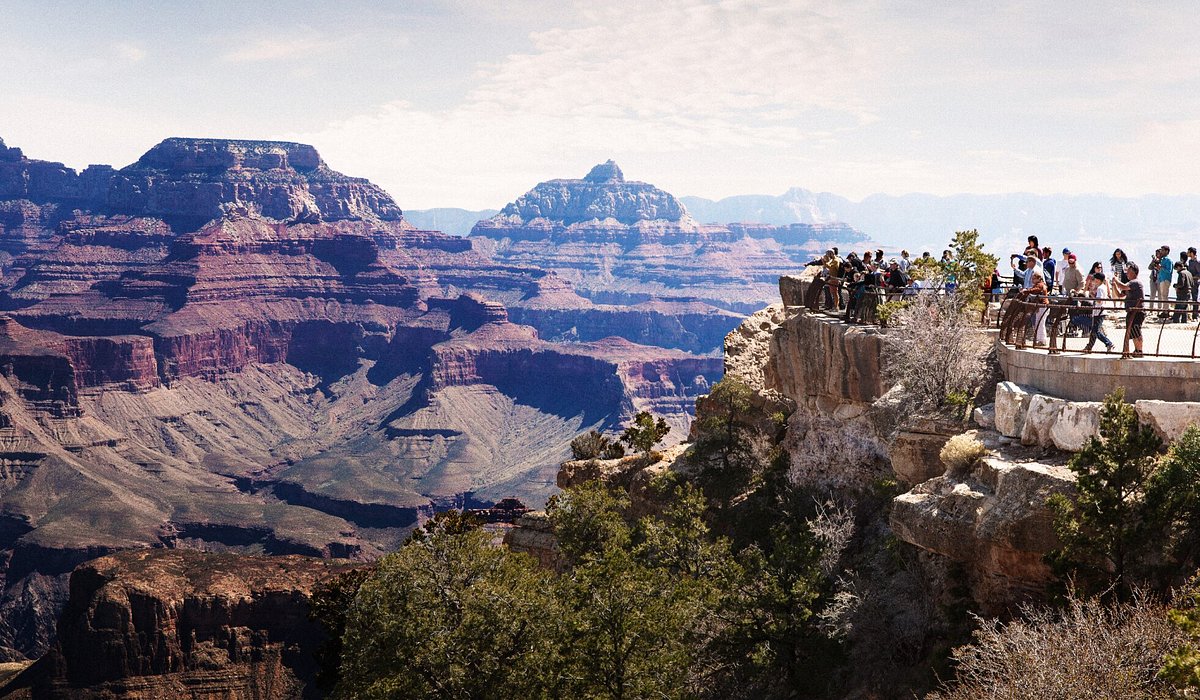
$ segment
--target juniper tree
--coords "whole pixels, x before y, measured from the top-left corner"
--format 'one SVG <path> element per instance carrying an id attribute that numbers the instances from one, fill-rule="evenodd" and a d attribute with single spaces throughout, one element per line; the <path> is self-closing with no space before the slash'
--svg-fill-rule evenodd
<path id="1" fill-rule="evenodd" d="M 1150 427 L 1140 423 L 1132 405 L 1125 402 L 1123 389 L 1119 388 L 1105 398 L 1100 415 L 1099 437 L 1092 437 L 1081 451 L 1072 456 L 1068 465 L 1076 477 L 1076 496 L 1073 500 L 1059 494 L 1048 501 L 1054 513 L 1054 527 L 1062 546 L 1050 555 L 1050 561 L 1060 573 L 1075 575 L 1080 585 L 1101 591 L 1115 584 L 1119 590 L 1128 590 L 1136 567 L 1141 562 L 1155 528 L 1155 517 L 1145 498 L 1156 468 L 1161 441 Z"/>
<path id="2" fill-rule="evenodd" d="M 621 439 L 632 448 L 647 455 L 668 433 L 671 429 L 662 417 L 655 418 L 649 412 L 641 411 L 635 415 L 633 422 L 623 433 Z"/>

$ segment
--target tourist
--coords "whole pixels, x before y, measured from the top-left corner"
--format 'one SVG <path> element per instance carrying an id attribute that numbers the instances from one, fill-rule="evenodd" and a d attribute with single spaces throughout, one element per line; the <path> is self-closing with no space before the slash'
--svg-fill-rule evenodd
<path id="1" fill-rule="evenodd" d="M 862 302 L 868 280 L 869 263 L 872 253 L 867 250 L 862 261 L 858 260 L 853 252 L 847 260 L 852 269 L 845 277 L 849 286 L 849 291 L 844 320 L 848 323 L 854 323 L 859 319 Z"/>
<path id="2" fill-rule="evenodd" d="M 889 301 L 899 298 L 903 293 L 908 284 L 908 277 L 896 259 L 889 260 L 886 277 L 887 297 Z"/>
<path id="3" fill-rule="evenodd" d="M 901 259 L 897 262 L 901 272 L 907 276 L 912 263 L 909 257 L 910 253 L 906 250 L 901 250 Z"/>
<path id="4" fill-rule="evenodd" d="M 1170 248 L 1165 245 L 1161 247 L 1161 257 L 1155 280 L 1158 287 L 1158 298 L 1160 302 L 1165 302 L 1171 298 L 1170 292 L 1173 275 L 1173 266 L 1170 257 Z M 1162 309 L 1159 315 L 1160 318 L 1166 318 L 1170 315 L 1167 310 L 1167 304 L 1161 303 Z"/>
<path id="5" fill-rule="evenodd" d="M 1176 302 L 1171 319 L 1172 323 L 1187 323 L 1189 315 L 1188 308 L 1192 298 L 1195 285 L 1195 280 L 1187 266 L 1186 252 L 1181 261 L 1174 263 L 1173 267 L 1176 275 L 1176 280 L 1174 286 L 1176 294 Z"/>
<path id="6" fill-rule="evenodd" d="M 1010 256 L 1010 265 L 1013 271 L 1013 278 L 1012 283 L 1014 289 L 1019 290 L 1025 289 L 1025 274 L 1028 264 L 1028 258 L 1025 256 L 1014 254 Z"/>
<path id="7" fill-rule="evenodd" d="M 1169 297 L 1169 291 L 1172 274 L 1172 267 L 1170 261 L 1166 258 L 1169 254 L 1169 247 L 1161 246 L 1156 251 L 1149 265 L 1150 301 L 1166 301 Z M 1165 311 L 1160 311 L 1160 316 L 1166 316 Z M 1166 309 L 1165 305 L 1161 308 Z"/>
<path id="8" fill-rule="evenodd" d="M 998 301 L 1002 292 L 1002 280 L 998 268 L 994 268 L 990 276 L 983 279 L 981 285 L 981 290 L 984 294 L 985 298 L 990 301 Z"/>
<path id="9" fill-rule="evenodd" d="M 1042 248 L 1042 265 L 1048 290 L 1053 294 L 1054 288 L 1054 282 L 1056 278 L 1055 274 L 1057 262 L 1052 256 L 1052 250 L 1049 246 Z"/>
<path id="10" fill-rule="evenodd" d="M 1039 244 L 1037 236 L 1033 235 L 1029 235 L 1027 239 L 1027 249 L 1033 249 L 1040 260 L 1041 248 Z"/>
<path id="11" fill-rule="evenodd" d="M 1194 247 L 1189 247 L 1187 251 L 1187 259 L 1186 263 L 1189 271 L 1192 275 L 1195 283 L 1193 285 L 1191 303 L 1194 320 L 1200 320 L 1200 307 L 1197 306 L 1198 292 L 1200 292 L 1200 259 L 1197 258 L 1197 249 Z"/>
<path id="12" fill-rule="evenodd" d="M 823 274 L 825 281 L 825 309 L 836 311 L 842 309 L 841 284 L 841 275 L 842 261 L 837 257 L 837 248 L 832 248 L 826 252 Z"/>
<path id="13" fill-rule="evenodd" d="M 955 264 L 950 250 L 945 249 L 939 262 L 944 278 L 944 290 L 946 294 L 951 294 L 956 290 L 957 284 L 957 279 L 954 270 Z"/>
<path id="14" fill-rule="evenodd" d="M 882 267 L 884 264 L 884 253 L 882 249 L 876 249 L 875 254 L 875 260 L 877 265 Z"/>
<path id="15" fill-rule="evenodd" d="M 1113 344 L 1103 332 L 1103 326 L 1106 310 L 1104 304 L 1108 298 L 1107 287 L 1103 272 L 1096 272 L 1088 277 L 1086 289 L 1089 295 L 1093 300 L 1093 307 L 1089 333 L 1089 340 L 1084 349 L 1084 353 L 1090 353 L 1097 339 L 1104 343 L 1107 352 L 1112 352 Z"/>
<path id="16" fill-rule="evenodd" d="M 1066 292 L 1066 289 L 1063 283 L 1063 275 L 1067 266 L 1067 258 L 1071 255 L 1071 251 L 1067 248 L 1063 248 L 1061 255 L 1060 264 L 1056 266 L 1055 282 L 1059 289 Z M 1081 289 L 1083 284 L 1081 281 Z M 1081 273 L 1081 280 L 1083 276 Z"/>
<path id="17" fill-rule="evenodd" d="M 1065 263 L 1059 276 L 1062 293 L 1069 295 L 1082 289 L 1085 282 L 1083 273 L 1077 268 L 1077 258 L 1074 254 L 1068 253 L 1064 259 Z"/>
<path id="18" fill-rule="evenodd" d="M 1036 310 L 1032 315 L 1032 320 L 1035 336 L 1034 347 L 1045 347 L 1047 331 L 1045 321 L 1049 306 L 1048 290 L 1040 266 L 1033 271 L 1031 284 L 1028 290 L 1027 300 L 1036 305 Z"/>
<path id="19" fill-rule="evenodd" d="M 1128 259 L 1122 249 L 1115 249 L 1110 259 L 1110 263 L 1112 275 L 1112 282 L 1124 284 L 1128 282 L 1126 267 L 1129 263 Z M 1120 289 L 1115 284 L 1115 288 Z"/>
<path id="20" fill-rule="evenodd" d="M 1114 281 L 1115 286 L 1124 293 L 1124 303 L 1126 311 L 1127 340 L 1123 343 L 1122 358 L 1137 357 L 1143 357 L 1143 348 L 1142 327 L 1145 317 L 1144 305 L 1145 299 L 1145 294 L 1142 283 L 1137 279 L 1139 272 L 1137 265 L 1132 262 L 1128 262 L 1125 267 L 1127 282 Z M 1129 352 L 1129 341 L 1133 341 L 1134 353 Z"/>

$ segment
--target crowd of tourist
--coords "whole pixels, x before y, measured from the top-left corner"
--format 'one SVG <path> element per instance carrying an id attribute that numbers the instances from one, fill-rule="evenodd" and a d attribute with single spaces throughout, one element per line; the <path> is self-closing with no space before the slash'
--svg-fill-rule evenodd
<path id="1" fill-rule="evenodd" d="M 1106 311 L 1111 311 L 1115 306 L 1103 303 L 1107 299 L 1122 300 L 1129 340 L 1134 348 L 1122 347 L 1122 356 L 1141 357 L 1143 350 L 1142 328 L 1148 307 L 1157 308 L 1161 321 L 1180 323 L 1200 319 L 1200 307 L 1196 306 L 1200 265 L 1195 246 L 1187 249 L 1173 260 L 1170 247 L 1165 245 L 1158 248 L 1147 265 L 1145 283 L 1140 277 L 1142 269 L 1119 248 L 1114 250 L 1108 262 L 1107 273 L 1103 261 L 1094 261 L 1084 273 L 1075 254 L 1064 247 L 1061 259 L 1054 259 L 1052 248 L 1039 246 L 1037 236 L 1028 236 L 1025 253 L 1011 255 L 1012 281 L 1010 295 L 1045 307 L 1034 313 L 1031 321 L 1035 347 L 1046 345 L 1046 316 L 1053 300 L 1079 306 L 1078 312 L 1069 315 L 1068 334 L 1086 334 L 1089 339 L 1084 351 L 1089 353 L 1099 339 L 1110 352 L 1114 346 L 1103 332 Z M 998 298 L 1002 292 L 997 269 L 988 285 L 993 298 Z M 1169 302 L 1147 305 L 1147 301 Z"/>
<path id="2" fill-rule="evenodd" d="M 1096 261 L 1086 268 L 1067 247 L 1056 260 L 1052 247 L 1039 245 L 1038 237 L 1029 235 L 1024 253 L 1010 255 L 1011 281 L 1005 280 L 998 267 L 980 283 L 983 294 L 993 302 L 1009 297 L 1038 305 L 1028 321 L 1035 348 L 1047 346 L 1047 316 L 1052 306 L 1072 305 L 1065 333 L 1088 339 L 1084 352 L 1091 352 L 1098 341 L 1111 353 L 1115 345 L 1104 332 L 1106 315 L 1118 308 L 1115 300 L 1120 300 L 1132 349 L 1123 346 L 1122 356 L 1141 357 L 1143 350 L 1142 327 L 1148 307 L 1158 311 L 1162 322 L 1200 321 L 1200 307 L 1196 304 L 1200 287 L 1200 263 L 1195 246 L 1172 258 L 1170 246 L 1160 246 L 1146 266 L 1145 284 L 1141 275 L 1143 270 L 1118 247 L 1107 262 Z M 807 265 L 818 267 L 819 284 L 813 284 L 805 303 L 815 309 L 821 302 L 827 311 L 844 312 L 846 322 L 872 322 L 878 299 L 898 299 L 931 289 L 928 282 L 913 277 L 914 265 L 940 270 L 936 290 L 952 294 L 957 287 L 951 250 L 945 250 L 939 260 L 926 251 L 915 261 L 906 249 L 897 257 L 886 259 L 883 250 L 847 253 L 844 259 L 835 246 Z M 873 303 L 863 303 L 872 294 Z M 1149 305 L 1145 302 L 1173 302 Z"/>
<path id="3" fill-rule="evenodd" d="M 870 322 L 875 305 L 863 303 L 869 293 L 882 293 L 890 300 L 914 294 L 926 288 L 926 281 L 912 278 L 912 266 L 917 263 L 906 249 L 900 255 L 886 260 L 882 249 L 864 251 L 861 256 L 852 251 L 842 258 L 837 247 L 832 247 L 822 257 L 807 264 L 819 267 L 818 276 L 822 283 L 813 287 L 813 294 L 822 294 L 825 310 L 845 311 L 846 322 Z M 951 253 L 948 249 L 937 262 L 945 271 L 941 287 L 947 292 L 953 292 L 957 285 L 950 267 Z M 924 252 L 921 257 L 926 264 L 936 262 L 929 252 Z M 821 301 L 814 296 L 807 304 L 814 307 Z"/>

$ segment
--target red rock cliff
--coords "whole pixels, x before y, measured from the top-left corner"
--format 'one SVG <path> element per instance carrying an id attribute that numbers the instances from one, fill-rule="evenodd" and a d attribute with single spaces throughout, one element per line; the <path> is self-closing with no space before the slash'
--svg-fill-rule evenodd
<path id="1" fill-rule="evenodd" d="M 69 600 L 59 622 L 58 639 L 50 653 L 0 691 L 0 696 L 14 698 L 169 698 L 263 700 L 319 696 L 312 684 L 316 666 L 313 654 L 324 639 L 324 630 L 308 618 L 308 600 L 317 583 L 347 569 L 348 565 L 303 557 L 256 557 L 174 550 L 135 550 L 104 557 L 79 566 L 71 576 Z"/>

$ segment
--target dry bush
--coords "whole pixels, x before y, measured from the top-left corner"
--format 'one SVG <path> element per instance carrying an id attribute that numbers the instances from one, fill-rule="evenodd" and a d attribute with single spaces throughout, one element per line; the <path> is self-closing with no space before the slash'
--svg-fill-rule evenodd
<path id="1" fill-rule="evenodd" d="M 1004 625 L 994 620 L 983 622 L 974 642 L 953 651 L 959 681 L 927 696 L 925 700 L 1027 700 L 1034 698 L 1062 700 L 1108 699 L 1145 700 L 1173 697 L 1170 685 L 1158 676 L 1165 655 L 1185 641 L 1185 635 L 1168 620 L 1164 607 L 1142 595 L 1135 595 L 1133 602 L 1105 605 L 1097 599 L 1072 599 L 1064 611 L 1024 608 L 1023 619 Z"/>
<path id="2" fill-rule="evenodd" d="M 987 454 L 988 450 L 980 441 L 970 434 L 960 434 L 952 437 L 945 443 L 940 452 L 940 460 L 950 473 L 960 475 L 965 473 L 974 466 Z"/>
<path id="3" fill-rule="evenodd" d="M 977 315 L 956 295 L 919 294 L 908 307 L 896 313 L 897 328 L 888 331 L 885 373 L 891 383 L 903 385 L 902 397 L 918 407 L 941 408 L 975 394 L 987 375 L 986 357 L 991 346 L 986 335 L 978 326 Z"/>
<path id="4" fill-rule="evenodd" d="M 855 535 L 855 522 L 853 505 L 840 503 L 831 499 L 824 502 L 815 502 L 815 515 L 806 521 L 808 528 L 823 544 L 819 565 L 823 576 L 830 577 L 839 570 L 839 562 Z"/>

